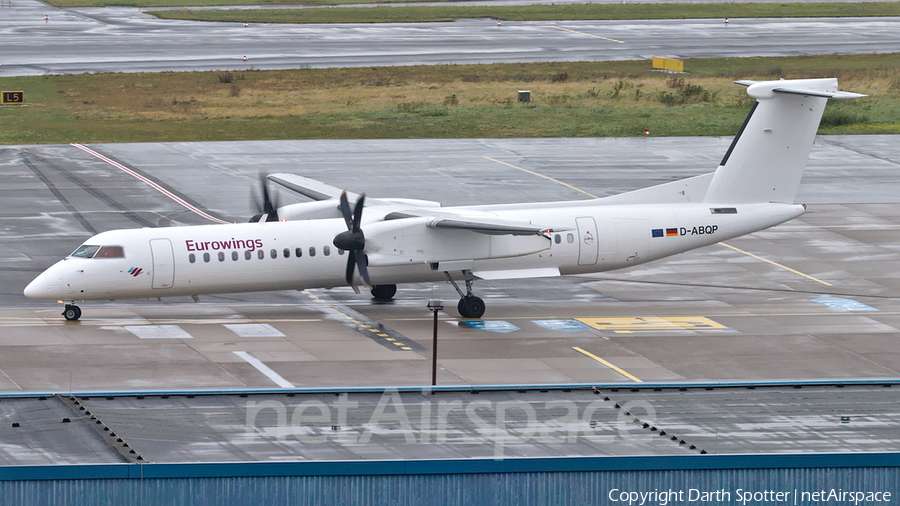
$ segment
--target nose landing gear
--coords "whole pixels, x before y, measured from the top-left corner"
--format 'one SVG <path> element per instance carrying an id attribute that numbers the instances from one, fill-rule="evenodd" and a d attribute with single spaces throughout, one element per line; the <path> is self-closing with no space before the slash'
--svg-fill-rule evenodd
<path id="1" fill-rule="evenodd" d="M 72 304 L 66 304 L 64 310 L 62 314 L 67 321 L 78 321 L 82 314 L 82 310 L 76 305 Z"/>

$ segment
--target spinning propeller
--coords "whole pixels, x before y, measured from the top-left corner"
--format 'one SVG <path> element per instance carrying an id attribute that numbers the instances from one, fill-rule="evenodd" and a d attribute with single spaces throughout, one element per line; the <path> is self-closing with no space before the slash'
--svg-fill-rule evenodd
<path id="1" fill-rule="evenodd" d="M 347 226 L 348 230 L 337 235 L 333 241 L 334 246 L 341 250 L 348 251 L 348 259 L 345 278 L 348 284 L 356 290 L 353 280 L 354 270 L 356 268 L 366 285 L 371 286 L 367 270 L 367 260 L 364 253 L 365 243 L 365 237 L 360 227 L 362 211 L 364 206 L 365 194 L 360 195 L 352 212 L 345 191 L 340 195 L 340 203 L 339 207 Z"/>
<path id="2" fill-rule="evenodd" d="M 270 222 L 279 221 L 278 212 L 278 201 L 277 194 L 273 194 L 275 198 L 270 197 L 267 182 L 267 175 L 261 171 L 259 175 L 260 179 L 261 198 L 258 193 L 251 191 L 252 201 L 258 213 L 251 218 L 250 222 L 257 222 L 261 221 Z"/>

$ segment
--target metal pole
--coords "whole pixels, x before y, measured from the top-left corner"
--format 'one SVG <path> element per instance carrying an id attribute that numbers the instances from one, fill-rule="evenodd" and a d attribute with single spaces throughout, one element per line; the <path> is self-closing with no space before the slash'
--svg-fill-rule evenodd
<path id="1" fill-rule="evenodd" d="M 433 311 L 434 316 L 433 323 L 433 350 L 432 385 L 435 386 L 437 379 L 437 351 L 438 329 L 438 312 L 444 308 L 441 300 L 432 299 L 428 301 L 427 308 Z"/>
<path id="2" fill-rule="evenodd" d="M 437 353 L 438 331 L 438 310 L 436 309 L 432 311 L 434 315 L 433 324 L 433 361 L 432 382 L 432 386 L 436 385 L 437 377 Z"/>

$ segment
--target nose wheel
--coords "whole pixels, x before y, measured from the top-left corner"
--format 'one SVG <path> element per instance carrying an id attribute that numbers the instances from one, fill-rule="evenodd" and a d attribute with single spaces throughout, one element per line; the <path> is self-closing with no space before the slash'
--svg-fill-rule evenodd
<path id="1" fill-rule="evenodd" d="M 62 314 L 67 321 L 78 321 L 82 314 L 82 310 L 76 305 L 71 304 L 67 304 Z"/>

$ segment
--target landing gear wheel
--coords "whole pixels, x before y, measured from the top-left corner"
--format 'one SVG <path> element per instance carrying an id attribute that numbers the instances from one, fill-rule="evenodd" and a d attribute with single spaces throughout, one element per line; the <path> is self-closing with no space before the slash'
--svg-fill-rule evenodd
<path id="1" fill-rule="evenodd" d="M 67 321 L 77 321 L 81 317 L 82 313 L 81 309 L 75 305 L 69 305 L 67 304 L 62 314 Z"/>
<path id="2" fill-rule="evenodd" d="M 389 284 L 385 285 L 378 285 L 372 286 L 370 290 L 373 297 L 378 300 L 385 301 L 391 300 L 395 295 L 397 291 L 397 286 L 394 284 Z"/>
<path id="3" fill-rule="evenodd" d="M 486 308 L 484 301 L 480 298 L 475 296 L 466 296 L 468 297 L 461 298 L 457 307 L 461 316 L 465 318 L 482 318 Z"/>

